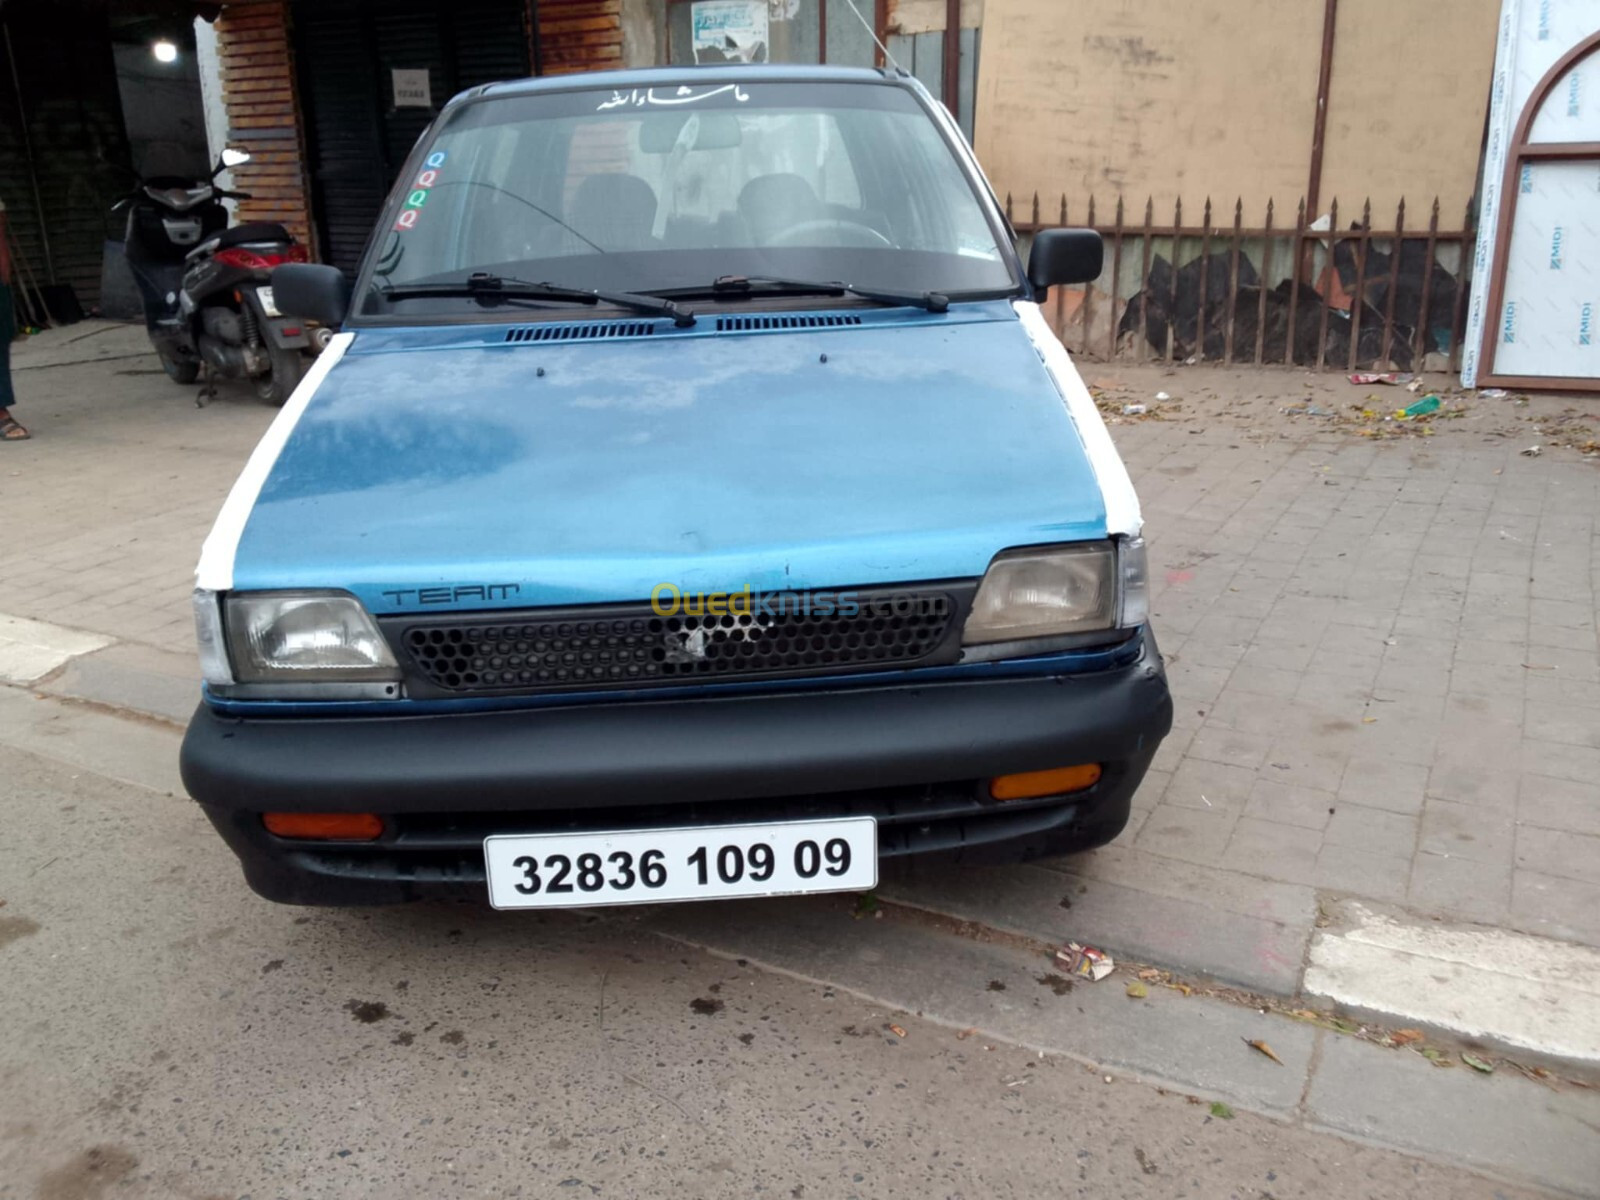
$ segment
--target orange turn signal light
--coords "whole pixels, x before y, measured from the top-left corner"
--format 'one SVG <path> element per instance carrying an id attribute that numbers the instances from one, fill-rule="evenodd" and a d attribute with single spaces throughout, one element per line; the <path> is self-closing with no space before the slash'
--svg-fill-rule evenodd
<path id="1" fill-rule="evenodd" d="M 990 784 L 991 797 L 999 801 L 1035 798 L 1082 791 L 1092 787 L 1101 777 L 1103 768 L 1098 764 L 1086 764 L 1075 766 L 995 777 Z"/>
<path id="2" fill-rule="evenodd" d="M 268 812 L 263 815 L 263 823 L 268 831 L 280 837 L 307 840 L 346 841 L 372 841 L 381 836 L 384 829 L 383 821 L 379 816 L 369 813 L 324 813 Z"/>

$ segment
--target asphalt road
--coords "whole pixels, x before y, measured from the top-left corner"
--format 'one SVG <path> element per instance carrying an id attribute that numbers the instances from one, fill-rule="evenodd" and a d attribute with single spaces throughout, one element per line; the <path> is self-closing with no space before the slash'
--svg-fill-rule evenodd
<path id="1" fill-rule="evenodd" d="M 0 744 L 0 1198 L 59 1200 L 480 1196 L 1097 1197 L 1533 1196 L 1464 1172 L 1241 1112 L 1226 1120 L 1184 1095 L 1093 1071 L 1079 1063 L 893 1012 L 845 991 L 677 945 L 647 931 L 635 912 L 503 914 L 464 904 L 346 912 L 274 907 L 247 892 L 229 855 L 187 799 L 77 766 L 98 747 L 64 745 L 108 724 L 40 725 L 37 754 Z"/>

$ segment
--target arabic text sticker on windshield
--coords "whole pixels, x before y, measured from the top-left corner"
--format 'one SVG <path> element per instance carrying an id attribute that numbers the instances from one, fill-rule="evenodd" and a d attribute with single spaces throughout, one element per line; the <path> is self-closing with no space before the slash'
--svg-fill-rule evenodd
<path id="1" fill-rule="evenodd" d="M 596 111 L 607 111 L 620 107 L 668 106 L 673 107 L 710 99 L 716 96 L 731 93 L 736 102 L 745 104 L 750 98 L 737 83 L 706 89 L 696 89 L 685 86 L 678 87 L 670 96 L 658 95 L 655 88 L 633 89 L 628 93 L 613 91 L 611 98 L 599 104 Z"/>

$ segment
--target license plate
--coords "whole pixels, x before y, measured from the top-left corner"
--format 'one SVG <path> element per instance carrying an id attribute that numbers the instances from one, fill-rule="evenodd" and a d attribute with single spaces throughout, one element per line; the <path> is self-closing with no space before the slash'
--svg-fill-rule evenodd
<path id="1" fill-rule="evenodd" d="M 867 890 L 876 886 L 878 875 L 876 821 L 870 817 L 830 820 L 670 829 L 530 835 L 491 835 L 485 839 L 484 850 L 491 905 L 498 909 L 602 905 Z"/>
<path id="2" fill-rule="evenodd" d="M 266 316 L 276 318 L 282 316 L 281 312 L 276 308 L 273 290 L 270 286 L 262 286 L 257 288 L 257 295 Z"/>

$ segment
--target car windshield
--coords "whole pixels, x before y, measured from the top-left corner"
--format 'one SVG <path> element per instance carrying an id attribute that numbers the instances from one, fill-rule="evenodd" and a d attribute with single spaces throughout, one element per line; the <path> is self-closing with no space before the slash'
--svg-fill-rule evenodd
<path id="1" fill-rule="evenodd" d="M 725 277 L 844 282 L 861 289 L 953 295 L 1010 292 L 1018 286 L 976 188 L 927 111 L 907 88 L 881 84 L 752 82 L 745 84 L 670 86 L 617 92 L 609 89 L 492 97 L 462 105 L 441 124 L 375 248 L 360 312 L 409 315 L 450 310 L 484 299 L 484 293 L 439 295 L 476 274 L 514 281 L 635 293 L 692 292 Z M 517 303 L 561 303 L 524 297 Z"/>

